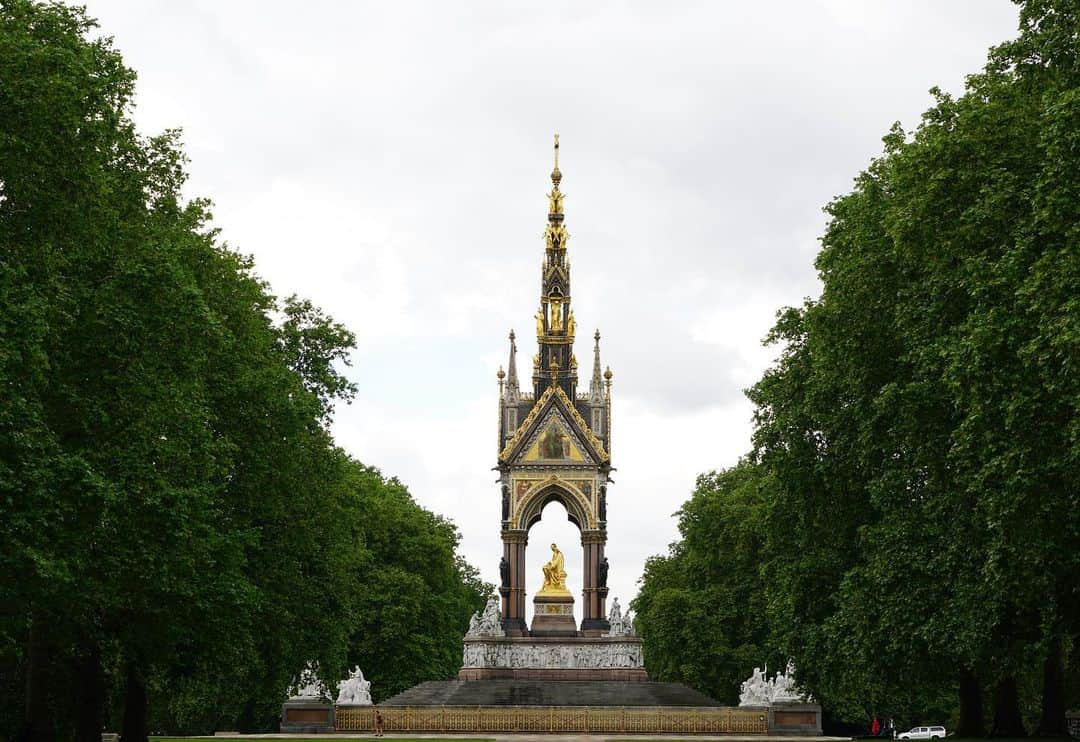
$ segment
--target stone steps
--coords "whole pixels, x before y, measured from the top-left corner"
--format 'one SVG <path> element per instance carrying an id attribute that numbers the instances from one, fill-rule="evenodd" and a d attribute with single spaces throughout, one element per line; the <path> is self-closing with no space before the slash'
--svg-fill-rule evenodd
<path id="1" fill-rule="evenodd" d="M 722 705 L 699 692 L 678 683 L 619 681 L 580 681 L 507 680 L 494 679 L 469 681 L 454 680 L 424 682 L 383 702 L 383 706 L 679 706 L 716 707 Z"/>

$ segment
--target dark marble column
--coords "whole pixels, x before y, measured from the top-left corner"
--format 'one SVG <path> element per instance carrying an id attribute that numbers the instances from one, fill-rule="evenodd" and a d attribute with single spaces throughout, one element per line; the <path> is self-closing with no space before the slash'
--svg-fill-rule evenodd
<path id="1" fill-rule="evenodd" d="M 583 560 L 584 564 L 583 617 L 581 628 L 583 632 L 596 633 L 607 632 L 610 627 L 606 617 L 605 602 L 607 591 L 606 585 L 602 584 L 601 576 L 606 577 L 604 550 L 607 534 L 597 529 L 596 531 L 582 531 Z"/>
<path id="2" fill-rule="evenodd" d="M 518 530 L 504 530 L 502 534 L 504 553 L 506 578 L 500 589 L 502 600 L 503 627 L 508 635 L 522 635 L 528 632 L 525 617 L 525 551 L 527 544 L 527 532 Z"/>

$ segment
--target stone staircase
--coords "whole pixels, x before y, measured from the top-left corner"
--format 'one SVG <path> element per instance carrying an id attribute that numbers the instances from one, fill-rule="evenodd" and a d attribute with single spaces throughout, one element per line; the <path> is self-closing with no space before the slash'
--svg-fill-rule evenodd
<path id="1" fill-rule="evenodd" d="M 425 682 L 394 696 L 379 705 L 386 706 L 584 706 L 719 707 L 719 703 L 699 692 L 677 683 L 617 681 L 587 681 L 504 680 L 495 679 L 467 681 L 455 680 Z"/>

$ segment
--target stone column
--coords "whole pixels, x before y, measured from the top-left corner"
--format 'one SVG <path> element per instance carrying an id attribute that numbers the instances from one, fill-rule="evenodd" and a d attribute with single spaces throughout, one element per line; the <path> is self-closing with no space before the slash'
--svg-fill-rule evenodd
<path id="1" fill-rule="evenodd" d="M 504 551 L 503 555 L 509 565 L 508 584 L 501 586 L 503 627 L 508 635 L 523 635 L 528 633 L 525 618 L 525 552 L 528 540 L 527 531 L 506 529 L 502 534 Z"/>
<path id="2" fill-rule="evenodd" d="M 606 533 L 601 530 L 582 531 L 583 561 L 584 566 L 583 615 L 581 630 L 589 634 L 596 635 L 608 631 L 610 627 L 606 617 L 606 603 L 607 587 L 600 584 L 601 565 L 604 559 L 604 550 L 606 542 Z"/>

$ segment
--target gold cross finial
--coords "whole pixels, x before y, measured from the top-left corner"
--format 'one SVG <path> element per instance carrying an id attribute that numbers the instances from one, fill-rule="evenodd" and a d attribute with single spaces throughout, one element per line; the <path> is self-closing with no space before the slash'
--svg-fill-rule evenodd
<path id="1" fill-rule="evenodd" d="M 559 145 L 559 136 L 556 132 L 554 135 L 554 167 L 551 178 L 556 191 L 557 191 L 562 177 L 558 167 Z M 561 208 L 555 210 L 554 207 L 551 213 L 561 213 Z"/>

